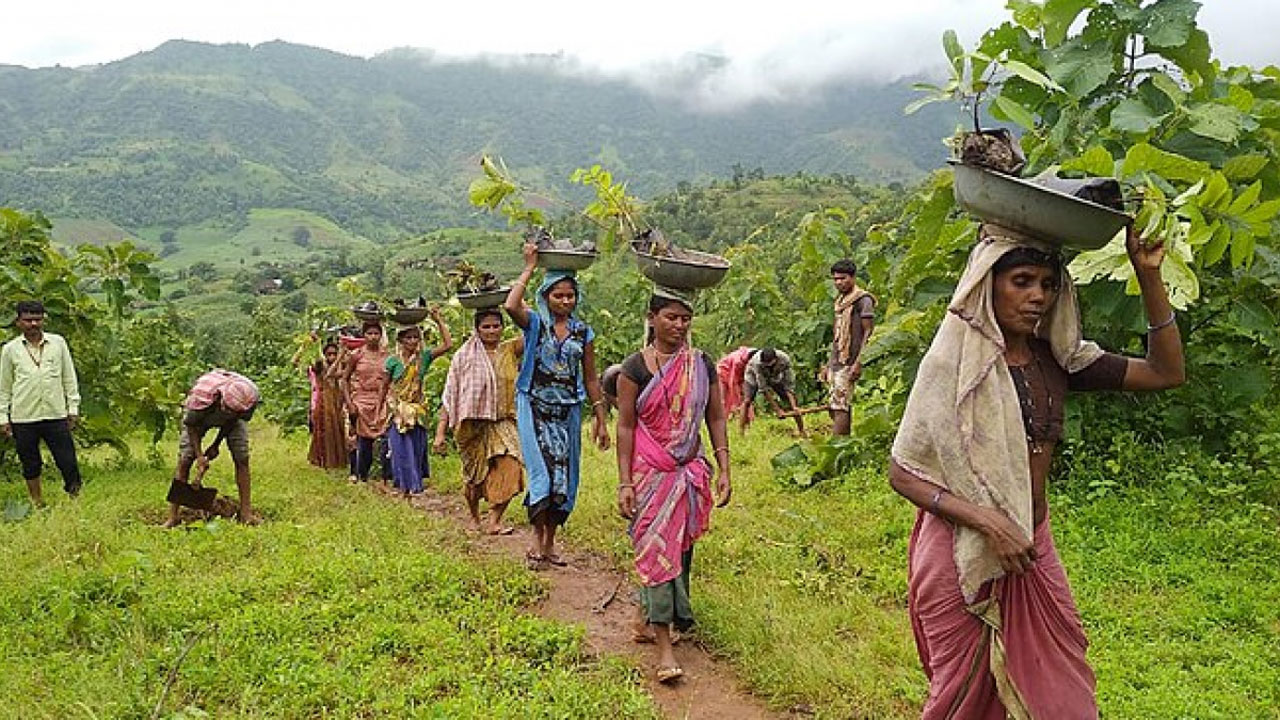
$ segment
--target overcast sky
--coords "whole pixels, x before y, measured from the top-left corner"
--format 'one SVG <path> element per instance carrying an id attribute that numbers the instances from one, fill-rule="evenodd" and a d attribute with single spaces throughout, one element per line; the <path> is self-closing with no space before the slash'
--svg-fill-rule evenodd
<path id="1" fill-rule="evenodd" d="M 859 77 L 890 80 L 939 65 L 941 31 L 953 27 L 967 46 L 984 30 L 1008 18 L 1004 0 L 800 0 L 760 3 L 719 0 L 649 0 L 639 3 L 574 0 L 431 0 L 415 3 L 404 0 L 290 0 L 222 0 L 216 3 L 175 0 L 16 0 L 5 5 L 0 64 L 76 66 L 117 60 L 177 38 L 210 42 L 258 43 L 278 39 L 367 57 L 395 47 L 426 47 L 448 56 L 562 52 L 589 68 L 632 75 L 656 68 L 677 66 L 699 52 L 731 58 L 714 91 L 748 97 L 782 96 L 838 78 Z M 1229 63 L 1279 64 L 1280 0 L 1204 0 L 1199 22 L 1210 34 L 1216 54 Z"/>

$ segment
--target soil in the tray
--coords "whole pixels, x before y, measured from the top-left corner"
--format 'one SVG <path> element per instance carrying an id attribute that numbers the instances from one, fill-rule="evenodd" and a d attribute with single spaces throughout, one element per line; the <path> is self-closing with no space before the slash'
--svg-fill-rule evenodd
<path id="1" fill-rule="evenodd" d="M 1008 131 L 999 130 L 976 133 L 967 133 L 962 137 L 960 147 L 960 158 L 964 164 L 986 168 L 1010 175 L 1018 176 L 1025 165 L 1025 158 L 1017 141 Z"/>

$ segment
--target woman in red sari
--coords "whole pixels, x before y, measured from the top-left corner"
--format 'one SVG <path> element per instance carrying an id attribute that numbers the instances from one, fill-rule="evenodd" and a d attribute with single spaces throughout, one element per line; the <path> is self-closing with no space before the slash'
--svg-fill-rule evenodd
<path id="1" fill-rule="evenodd" d="M 703 451 L 699 430 L 706 423 L 718 467 L 714 486 L 720 508 L 729 502 L 731 492 L 730 469 L 725 413 L 712 359 L 687 343 L 693 312 L 689 301 L 661 288 L 650 301 L 648 317 L 652 329 L 651 342 L 641 351 L 625 359 L 618 383 L 619 414 L 617 452 L 619 475 L 619 511 L 632 522 L 629 531 L 635 553 L 635 566 L 643 587 L 644 614 L 658 652 L 658 680 L 670 683 L 683 675 L 672 648 L 672 630 L 687 630 L 694 622 L 689 600 L 689 578 L 694 542 L 707 530 L 713 498 L 711 466 Z"/>
<path id="2" fill-rule="evenodd" d="M 345 385 L 347 412 L 354 418 L 356 441 L 356 459 L 354 471 L 350 477 L 351 482 L 367 481 L 374 460 L 376 440 L 386 433 L 389 417 L 389 409 L 386 401 L 387 387 L 390 383 L 385 367 L 389 354 L 383 345 L 384 335 L 382 325 L 375 321 L 366 321 L 361 328 L 365 342 L 360 348 L 354 351 L 347 361 L 343 374 Z"/>

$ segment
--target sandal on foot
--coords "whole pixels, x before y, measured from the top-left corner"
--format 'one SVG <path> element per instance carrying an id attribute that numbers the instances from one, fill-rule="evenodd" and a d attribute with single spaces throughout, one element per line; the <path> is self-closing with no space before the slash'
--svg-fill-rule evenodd
<path id="1" fill-rule="evenodd" d="M 683 677 L 684 673 L 683 669 L 678 666 L 672 666 L 657 669 L 656 677 L 658 681 L 663 684 L 670 684 L 678 680 Z"/>
<path id="2" fill-rule="evenodd" d="M 515 528 L 511 526 L 502 526 L 494 530 L 484 530 L 483 532 L 488 535 L 497 536 L 501 536 L 510 535 L 514 533 Z"/>
<path id="3" fill-rule="evenodd" d="M 525 553 L 525 564 L 528 569 L 535 571 L 545 570 L 547 566 L 547 559 L 541 555 L 530 551 Z"/>
<path id="4" fill-rule="evenodd" d="M 559 567 L 566 567 L 569 563 L 557 554 L 552 554 L 545 556 L 545 560 L 552 565 Z"/>

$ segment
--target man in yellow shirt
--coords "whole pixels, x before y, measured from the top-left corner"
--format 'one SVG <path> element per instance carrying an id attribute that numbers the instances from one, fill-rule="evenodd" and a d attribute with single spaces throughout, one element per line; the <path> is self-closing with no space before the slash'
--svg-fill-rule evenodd
<path id="1" fill-rule="evenodd" d="M 71 431 L 78 421 L 80 398 L 75 370 L 68 346 L 61 336 L 43 331 L 45 311 L 40 301 L 22 301 L 17 304 L 16 326 L 22 334 L 6 343 L 0 351 L 0 432 L 13 437 L 31 499 L 36 506 L 43 506 L 41 479 L 43 466 L 39 443 L 42 439 L 51 453 L 63 479 L 64 489 L 74 498 L 79 492 L 82 482 Z"/>

